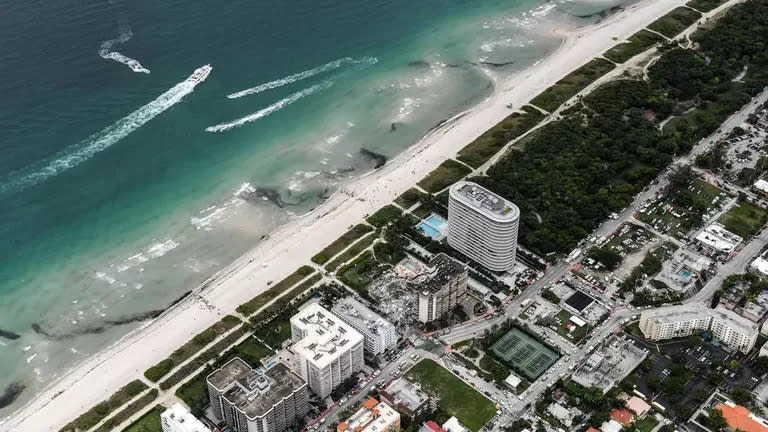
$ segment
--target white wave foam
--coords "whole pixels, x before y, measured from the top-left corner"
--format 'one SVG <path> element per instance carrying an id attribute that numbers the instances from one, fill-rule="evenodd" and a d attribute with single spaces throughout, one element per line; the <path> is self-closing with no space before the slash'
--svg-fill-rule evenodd
<path id="1" fill-rule="evenodd" d="M 358 60 L 347 57 L 335 60 L 320 66 L 279 79 L 265 83 L 240 91 L 228 95 L 228 99 L 234 99 L 276 88 L 283 86 L 318 75 L 322 73 L 336 69 L 346 64 L 375 64 L 379 60 L 374 57 L 365 57 Z"/>
<path id="2" fill-rule="evenodd" d="M 267 116 L 299 100 L 304 97 L 333 86 L 333 82 L 329 81 L 325 81 L 295 93 L 273 104 L 254 113 L 231 122 L 208 127 L 204 130 L 208 132 L 223 132 L 257 120 Z"/>
<path id="3" fill-rule="evenodd" d="M 532 11 L 531 10 L 531 15 L 537 17 L 542 17 L 548 15 L 552 10 L 558 6 L 556 3 L 547 3 L 538 7 Z"/>
<path id="4" fill-rule="evenodd" d="M 210 72 L 211 66 L 207 65 L 197 69 L 189 78 L 177 84 L 154 100 L 113 124 L 75 145 L 66 148 L 50 158 L 39 162 L 19 171 L 9 174 L 11 178 L 0 183 L 0 195 L 9 191 L 29 187 L 76 166 L 119 141 L 160 114 L 180 101 L 194 90 L 195 86 L 204 81 Z"/>
<path id="5" fill-rule="evenodd" d="M 30 356 L 26 358 L 26 363 L 28 364 L 32 362 L 38 355 L 38 353 L 35 353 Z"/>
<path id="6" fill-rule="evenodd" d="M 406 97 L 402 99 L 402 103 L 398 110 L 398 113 L 395 118 L 395 122 L 400 122 L 404 120 L 412 114 L 415 110 L 417 108 L 421 106 L 421 98 L 416 98 Z"/>
<path id="7" fill-rule="evenodd" d="M 124 43 L 131 39 L 132 35 L 130 28 L 125 28 L 118 38 L 102 42 L 99 52 L 100 57 L 106 59 L 113 60 L 128 66 L 135 72 L 149 74 L 150 70 L 144 67 L 136 60 L 115 51 L 111 51 L 111 48 L 115 45 Z"/>

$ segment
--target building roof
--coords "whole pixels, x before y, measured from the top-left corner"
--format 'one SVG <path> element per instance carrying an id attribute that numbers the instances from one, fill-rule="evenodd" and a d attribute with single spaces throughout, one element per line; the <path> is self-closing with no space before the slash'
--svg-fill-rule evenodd
<path id="1" fill-rule="evenodd" d="M 737 330 L 741 333 L 747 335 L 752 334 L 756 335 L 759 330 L 759 325 L 756 323 L 747 319 L 735 312 L 720 305 L 712 310 L 713 318 L 726 321 L 728 326 Z"/>
<path id="2" fill-rule="evenodd" d="M 412 281 L 418 286 L 419 291 L 426 295 L 437 292 L 444 288 L 446 284 L 459 278 L 466 278 L 468 275 L 468 269 L 464 264 L 456 260 L 444 253 L 436 254 L 430 261 L 428 272 L 424 273 Z"/>
<path id="3" fill-rule="evenodd" d="M 429 400 L 429 396 L 414 384 L 404 378 L 398 378 L 391 383 L 384 391 L 385 395 L 391 402 L 397 406 L 401 406 L 413 412 L 417 411 L 425 403 Z"/>
<path id="4" fill-rule="evenodd" d="M 768 260 L 764 258 L 765 253 L 757 258 L 751 263 L 751 267 L 756 271 L 764 275 L 768 275 Z"/>
<path id="5" fill-rule="evenodd" d="M 768 432 L 768 422 L 765 420 L 753 414 L 745 407 L 731 403 L 727 403 L 716 406 L 716 409 L 721 411 L 725 420 L 732 429 L 737 430 L 741 430 L 745 432 Z"/>
<path id="6" fill-rule="evenodd" d="M 588 428 L 586 432 L 601 432 L 600 430 L 593 427 L 589 427 L 591 428 Z"/>
<path id="7" fill-rule="evenodd" d="M 447 432 L 470 432 L 465 426 L 460 423 L 458 419 L 454 416 L 451 416 L 443 425 L 443 430 Z"/>
<path id="8" fill-rule="evenodd" d="M 399 423 L 400 417 L 398 412 L 384 402 L 380 402 L 374 398 L 370 398 L 363 403 L 363 406 L 346 420 L 338 424 L 337 428 L 337 432 L 342 432 L 346 430 L 350 430 L 354 432 L 384 432 L 388 426 L 394 423 Z"/>
<path id="9" fill-rule="evenodd" d="M 600 430 L 603 432 L 621 432 L 623 428 L 622 424 L 612 419 L 606 422 L 605 422 L 601 425 Z"/>
<path id="10" fill-rule="evenodd" d="M 161 413 L 161 417 L 166 422 L 175 426 L 175 430 L 190 432 L 211 432 L 208 428 L 179 403 L 176 403 L 168 409 Z"/>
<path id="11" fill-rule="evenodd" d="M 768 193 L 768 181 L 762 179 L 758 179 L 753 185 L 753 186 L 756 190 L 764 193 Z"/>
<path id="12" fill-rule="evenodd" d="M 366 306 L 351 296 L 339 300 L 332 308 L 333 313 L 347 322 L 358 328 L 367 328 L 373 334 L 384 334 L 395 330 L 393 324 L 386 320 Z"/>
<path id="13" fill-rule="evenodd" d="M 464 181 L 459 181 L 450 187 L 450 197 L 476 210 L 488 218 L 500 222 L 509 222 L 519 219 L 520 215 L 520 210 L 516 205 L 500 196 L 481 186 L 475 183 Z"/>
<path id="14" fill-rule="evenodd" d="M 432 420 L 428 420 L 428 421 L 424 423 L 424 426 L 430 430 L 436 432 L 445 432 L 445 431 L 439 424 Z"/>
<path id="15" fill-rule="evenodd" d="M 291 371 L 282 363 L 278 363 L 268 369 L 261 368 L 253 369 L 243 360 L 236 357 L 207 376 L 207 382 L 223 394 L 221 395 L 232 403 L 250 419 L 260 417 L 267 413 L 270 409 L 297 390 L 306 385 L 303 379 Z"/>
<path id="16" fill-rule="evenodd" d="M 520 377 L 515 374 L 511 372 L 510 373 L 506 379 L 505 378 L 505 383 L 510 386 L 514 388 L 516 388 L 522 381 Z"/>
<path id="17" fill-rule="evenodd" d="M 587 324 L 586 323 L 586 322 L 578 317 L 574 315 L 572 315 L 569 320 L 578 326 L 581 327 Z"/>
<path id="18" fill-rule="evenodd" d="M 652 309 L 642 312 L 642 315 L 648 318 L 661 323 L 672 322 L 680 322 L 698 319 L 706 319 L 712 310 L 703 303 L 696 302 L 687 304 L 663 307 Z"/>
<path id="19" fill-rule="evenodd" d="M 630 426 L 634 419 L 634 414 L 626 409 L 614 409 L 610 414 L 611 419 L 612 419 L 624 426 Z"/>
<path id="20" fill-rule="evenodd" d="M 338 356 L 334 355 L 341 350 L 345 350 L 363 341 L 363 336 L 357 331 L 317 303 L 313 303 L 301 310 L 290 319 L 292 331 L 300 331 L 300 335 L 293 334 L 294 340 L 299 339 L 292 348 L 294 352 L 305 358 L 317 368 L 323 369 Z"/>
<path id="21" fill-rule="evenodd" d="M 721 252 L 728 253 L 732 252 L 738 244 L 742 242 L 743 238 L 725 229 L 725 228 L 722 224 L 715 222 L 704 229 L 696 236 L 696 240 L 713 249 Z"/>
<path id="22" fill-rule="evenodd" d="M 628 409 L 632 411 L 639 416 L 641 416 L 648 412 L 651 408 L 650 405 L 640 398 L 636 396 L 632 396 L 627 400 L 626 405 Z"/>

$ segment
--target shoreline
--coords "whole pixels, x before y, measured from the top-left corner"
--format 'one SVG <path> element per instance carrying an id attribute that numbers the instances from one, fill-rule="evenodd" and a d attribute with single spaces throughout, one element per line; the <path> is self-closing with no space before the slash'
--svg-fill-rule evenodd
<path id="1" fill-rule="evenodd" d="M 455 115 L 429 131 L 416 143 L 406 149 L 382 167 L 364 174 L 335 192 L 324 202 L 303 216 L 280 227 L 242 256 L 195 287 L 187 298 L 68 371 L 7 417 L 0 421 L 0 425 L 22 431 L 55 430 L 106 398 L 129 381 L 142 376 L 144 370 L 163 359 L 180 345 L 268 287 L 267 282 L 281 280 L 301 265 L 310 262 L 310 257 L 345 232 L 347 228 L 388 203 L 415 184 L 444 160 L 455 156 L 458 151 L 512 112 L 505 105 L 511 100 L 518 109 L 556 81 L 676 7 L 685 4 L 684 0 L 642 0 L 604 20 L 563 34 L 558 48 L 532 66 L 496 83 L 491 95 L 473 107 Z"/>

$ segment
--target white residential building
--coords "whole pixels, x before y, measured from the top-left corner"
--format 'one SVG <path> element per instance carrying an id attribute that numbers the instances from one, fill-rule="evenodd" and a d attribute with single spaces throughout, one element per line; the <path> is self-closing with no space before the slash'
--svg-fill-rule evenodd
<path id="1" fill-rule="evenodd" d="M 702 247 L 706 248 L 710 255 L 730 256 L 736 248 L 743 240 L 743 238 L 727 230 L 722 224 L 715 222 L 708 226 L 697 235 L 695 239 Z"/>
<path id="2" fill-rule="evenodd" d="M 308 383 L 313 392 L 323 398 L 329 395 L 333 389 L 346 379 L 363 368 L 364 338 L 360 333 L 342 320 L 318 304 L 313 302 L 290 319 L 293 342 L 292 350 L 296 355 L 302 376 Z"/>
<path id="3" fill-rule="evenodd" d="M 179 403 L 175 403 L 175 404 L 160 414 L 161 424 L 163 432 L 210 432 L 210 429 L 208 428 Z"/>
<path id="4" fill-rule="evenodd" d="M 460 181 L 450 187 L 448 217 L 448 241 L 449 245 L 492 271 L 507 271 L 514 265 L 516 254 L 520 211 L 516 205 L 475 183 Z"/>
<path id="5" fill-rule="evenodd" d="M 765 252 L 757 258 L 750 264 L 749 269 L 750 271 L 758 276 L 762 279 L 768 279 L 768 260 L 767 258 L 768 252 Z"/>
<path id="6" fill-rule="evenodd" d="M 309 411 L 309 394 L 306 382 L 281 363 L 266 369 L 252 369 L 245 361 L 236 357 L 210 374 L 206 379 L 211 406 L 214 416 L 237 432 L 282 432 L 292 426 Z"/>
<path id="7" fill-rule="evenodd" d="M 346 323 L 362 334 L 364 338 L 364 349 L 374 356 L 378 355 L 389 349 L 395 348 L 397 344 L 397 333 L 394 325 L 377 314 L 353 297 L 347 297 L 338 301 L 332 308 L 333 313 Z"/>
<path id="8" fill-rule="evenodd" d="M 646 311 L 641 314 L 639 326 L 646 338 L 653 340 L 660 340 L 687 336 L 702 331 L 710 331 L 714 340 L 718 341 L 733 349 L 747 353 L 754 347 L 759 331 L 759 325 L 721 306 L 711 309 L 700 303 L 667 307 Z"/>
<path id="9" fill-rule="evenodd" d="M 468 280 L 468 270 L 465 265 L 443 253 L 433 257 L 429 264 L 429 270 L 410 281 L 418 291 L 418 320 L 424 324 L 438 319 L 453 309 L 466 295 Z"/>

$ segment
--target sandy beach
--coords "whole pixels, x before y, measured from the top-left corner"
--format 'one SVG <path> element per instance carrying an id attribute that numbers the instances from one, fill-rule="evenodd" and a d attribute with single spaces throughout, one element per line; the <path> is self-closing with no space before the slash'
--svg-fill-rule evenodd
<path id="1" fill-rule="evenodd" d="M 333 195 L 315 210 L 282 227 L 244 256 L 197 288 L 195 293 L 154 321 L 131 333 L 69 372 L 19 410 L 0 422 L 0 429 L 26 432 L 55 431 L 130 381 L 142 376 L 144 370 L 166 357 L 186 341 L 265 289 L 269 282 L 278 281 L 293 272 L 298 266 L 309 263 L 311 257 L 346 231 L 349 227 L 394 199 L 417 182 L 446 159 L 454 157 L 459 150 L 510 113 L 508 101 L 519 107 L 567 74 L 676 7 L 685 4 L 685 0 L 642 0 L 600 23 L 570 32 L 563 32 L 563 42 L 555 52 L 534 66 L 498 83 L 492 96 L 431 133 L 380 169 L 363 176 Z"/>

